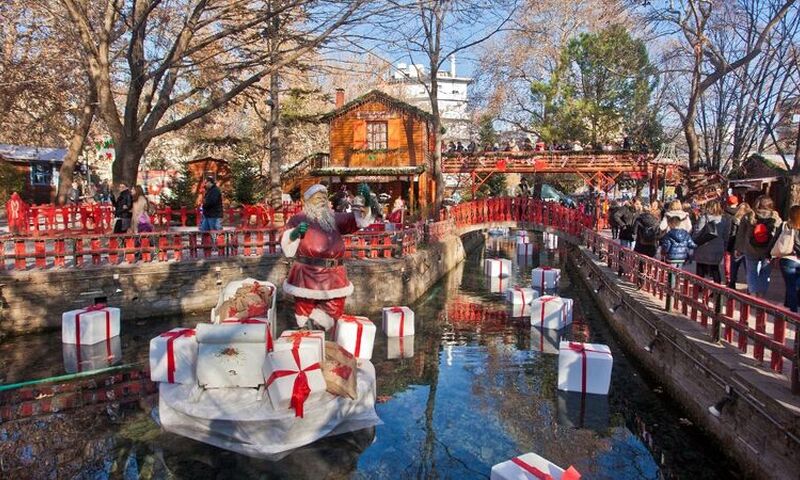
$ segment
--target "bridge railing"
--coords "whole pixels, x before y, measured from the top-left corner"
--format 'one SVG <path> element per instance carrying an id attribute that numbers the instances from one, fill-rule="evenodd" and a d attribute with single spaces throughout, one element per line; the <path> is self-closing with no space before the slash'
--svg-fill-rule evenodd
<path id="1" fill-rule="evenodd" d="M 703 326 L 709 333 L 711 340 L 731 344 L 744 354 L 756 360 L 775 372 L 788 374 L 793 393 L 800 395 L 800 315 L 774 304 L 713 282 L 671 265 L 628 249 L 590 229 L 583 229 L 582 239 L 590 249 L 606 262 L 609 267 L 663 304 L 666 311 L 681 314 Z M 786 360 L 792 364 L 786 373 Z"/>

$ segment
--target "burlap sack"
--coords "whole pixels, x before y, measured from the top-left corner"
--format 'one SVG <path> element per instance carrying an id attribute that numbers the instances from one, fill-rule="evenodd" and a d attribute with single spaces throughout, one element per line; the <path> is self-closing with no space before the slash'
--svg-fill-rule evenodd
<path id="1" fill-rule="evenodd" d="M 325 360 L 322 364 L 323 375 L 325 379 L 327 387 L 327 391 L 331 394 L 355 399 L 357 394 L 357 361 L 355 357 L 343 348 L 334 342 L 327 341 L 326 346 Z"/>

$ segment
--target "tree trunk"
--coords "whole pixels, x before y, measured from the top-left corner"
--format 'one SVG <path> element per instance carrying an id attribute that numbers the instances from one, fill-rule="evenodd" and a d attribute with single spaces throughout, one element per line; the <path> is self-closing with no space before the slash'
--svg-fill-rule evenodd
<path id="1" fill-rule="evenodd" d="M 55 202 L 59 205 L 63 205 L 67 203 L 70 188 L 73 181 L 73 173 L 92 123 L 94 117 L 96 105 L 96 92 L 93 86 L 90 85 L 87 93 L 85 102 L 77 123 L 74 128 L 67 152 L 59 172 L 59 183 Z"/>
<path id="2" fill-rule="evenodd" d="M 791 173 L 796 174 L 800 174 L 800 122 L 798 122 L 797 137 L 796 135 L 795 146 L 793 163 Z"/>
<path id="3" fill-rule="evenodd" d="M 136 184 L 138 173 L 138 168 L 146 146 L 129 139 L 123 138 L 122 140 L 115 143 L 115 159 L 112 165 L 112 180 L 115 185 L 124 182 L 127 186 L 132 187 Z"/>
<path id="4" fill-rule="evenodd" d="M 270 112 L 269 145 L 269 160 L 270 164 L 269 171 L 269 190 L 268 199 L 271 206 L 277 210 L 281 208 L 282 204 L 281 175 L 281 167 L 282 159 L 280 141 L 280 122 L 279 99 L 279 77 L 277 72 L 270 75 L 270 98 L 272 105 Z"/>
<path id="5" fill-rule="evenodd" d="M 430 93 L 431 109 L 433 118 L 434 142 L 435 147 L 434 152 L 433 172 L 435 184 L 435 194 L 432 212 L 432 217 L 436 218 L 439 214 L 444 197 L 445 185 L 442 169 L 441 135 L 442 125 L 441 120 L 441 116 L 438 105 L 438 82 L 436 78 L 438 71 L 432 68 L 431 75 L 431 86 Z"/>

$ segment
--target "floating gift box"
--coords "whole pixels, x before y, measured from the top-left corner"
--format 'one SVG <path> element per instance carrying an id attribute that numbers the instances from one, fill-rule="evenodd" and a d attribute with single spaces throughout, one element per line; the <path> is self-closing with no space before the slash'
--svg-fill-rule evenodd
<path id="1" fill-rule="evenodd" d="M 526 256 L 524 257 L 533 256 L 535 253 L 534 244 L 530 243 L 518 243 L 516 246 L 516 250 L 517 256 Z"/>
<path id="2" fill-rule="evenodd" d="M 509 317 L 514 318 L 523 318 L 529 321 L 531 308 L 530 304 L 510 304 L 509 306 L 510 308 Z"/>
<path id="3" fill-rule="evenodd" d="M 335 335 L 335 341 L 347 351 L 360 359 L 371 359 L 372 355 L 376 330 L 376 326 L 368 318 L 349 315 L 342 315 L 337 321 Z"/>
<path id="4" fill-rule="evenodd" d="M 591 394 L 607 395 L 609 389 L 613 362 L 613 358 L 608 345 L 596 344 L 562 341 L 559 347 L 558 370 L 558 390 Z"/>
<path id="5" fill-rule="evenodd" d="M 559 330 L 563 328 L 567 325 L 567 318 L 563 311 L 565 304 L 564 299 L 557 296 L 545 295 L 534 299 L 531 303 L 531 325 L 534 327 L 542 327 L 546 329 L 552 329 Z"/>
<path id="6" fill-rule="evenodd" d="M 285 330 L 275 342 L 274 350 L 278 351 L 285 350 L 291 350 L 301 343 L 314 345 L 318 349 L 320 362 L 325 359 L 325 330 Z"/>
<path id="7" fill-rule="evenodd" d="M 602 433 L 607 432 L 610 422 L 608 395 L 599 395 L 583 394 L 576 392 L 557 391 L 556 398 L 556 404 L 557 418 L 559 425 L 572 428 L 587 429 Z"/>
<path id="8" fill-rule="evenodd" d="M 525 287 L 515 286 L 506 290 L 506 300 L 512 304 L 530 304 L 533 300 L 539 296 L 539 292 L 531 288 Z"/>
<path id="9" fill-rule="evenodd" d="M 558 245 L 558 236 L 552 233 L 544 232 L 543 237 L 543 244 L 546 250 L 553 250 L 557 249 Z"/>
<path id="10" fill-rule="evenodd" d="M 563 313 L 565 320 L 565 325 L 570 325 L 573 321 L 573 307 L 574 301 L 570 298 L 566 298 L 562 297 L 564 304 Z"/>
<path id="11" fill-rule="evenodd" d="M 186 384 L 196 384 L 196 369 L 198 353 L 198 346 L 195 329 L 183 328 L 176 328 L 151 339 L 149 349 L 150 377 L 153 382 L 160 382 Z"/>
<path id="12" fill-rule="evenodd" d="M 550 329 L 539 327 L 531 327 L 530 334 L 530 340 L 531 350 L 547 354 L 553 354 L 557 355 L 559 352 L 559 346 L 562 335 L 562 331 L 553 329 Z"/>
<path id="13" fill-rule="evenodd" d="M 531 243 L 530 238 L 526 235 L 524 236 L 518 236 L 516 239 L 517 246 L 522 245 L 529 244 Z"/>
<path id="14" fill-rule="evenodd" d="M 489 277 L 489 289 L 490 293 L 504 294 L 508 291 L 512 284 L 511 278 L 505 277 Z"/>
<path id="15" fill-rule="evenodd" d="M 318 346 L 311 342 L 301 342 L 296 348 L 270 352 L 263 363 L 263 376 L 270 402 L 275 410 L 293 409 L 297 417 L 303 417 L 305 407 L 326 395 L 326 383 L 322 372 Z"/>
<path id="16" fill-rule="evenodd" d="M 549 267 L 537 267 L 532 270 L 531 277 L 532 286 L 534 289 L 547 290 L 553 290 L 558 288 L 560 277 L 560 269 Z"/>
<path id="17" fill-rule="evenodd" d="M 387 359 L 393 359 L 410 358 L 414 356 L 414 335 L 409 336 L 387 338 Z"/>
<path id="18" fill-rule="evenodd" d="M 272 338 L 267 323 L 259 323 L 249 324 L 198 324 L 196 328 L 196 337 L 198 345 L 197 378 L 200 385 L 207 388 L 243 387 L 257 387 L 263 383 L 262 366 Z"/>
<path id="19" fill-rule="evenodd" d="M 382 311 L 382 329 L 388 337 L 400 337 L 414 335 L 415 331 L 414 329 L 415 317 L 414 313 L 409 307 L 403 306 L 396 306 L 394 307 L 384 307 Z"/>
<path id="20" fill-rule="evenodd" d="M 119 363 L 122 359 L 121 338 L 117 336 L 104 341 L 90 345 L 83 345 L 63 343 L 62 346 L 63 360 L 66 373 L 76 373 L 100 369 L 109 367 Z"/>
<path id="21" fill-rule="evenodd" d="M 485 274 L 491 277 L 508 277 L 511 273 L 512 264 L 509 259 L 492 258 L 490 259 L 485 259 L 484 268 Z"/>
<path id="22" fill-rule="evenodd" d="M 529 234 L 527 230 L 517 230 L 516 229 L 515 234 L 518 239 L 521 238 L 529 238 Z"/>
<path id="23" fill-rule="evenodd" d="M 81 309 L 69 311 L 62 314 L 62 343 L 88 345 L 92 345 L 120 335 L 120 312 L 118 308 L 110 307 L 100 304 Z"/>
<path id="24" fill-rule="evenodd" d="M 582 476 L 571 466 L 565 470 L 546 459 L 534 453 L 528 453 L 493 466 L 490 475 L 490 480 L 578 480 Z"/>

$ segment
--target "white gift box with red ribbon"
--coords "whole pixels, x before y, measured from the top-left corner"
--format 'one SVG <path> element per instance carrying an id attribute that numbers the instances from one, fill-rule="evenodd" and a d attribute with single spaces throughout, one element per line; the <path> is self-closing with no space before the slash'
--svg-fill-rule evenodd
<path id="1" fill-rule="evenodd" d="M 506 291 L 506 300 L 510 303 L 516 305 L 530 304 L 533 300 L 539 296 L 538 291 L 531 288 L 518 286 L 514 286 Z"/>
<path id="2" fill-rule="evenodd" d="M 375 336 L 377 331 L 375 324 L 367 318 L 358 316 L 348 315 L 342 315 L 337 321 L 336 325 L 335 338 L 336 343 L 359 359 L 371 359 L 373 350 Z"/>
<path id="3" fill-rule="evenodd" d="M 484 268 L 485 274 L 491 277 L 505 277 L 510 276 L 512 265 L 511 260 L 507 259 L 493 258 L 485 259 Z"/>
<path id="4" fill-rule="evenodd" d="M 560 277 L 560 269 L 549 267 L 537 267 L 532 270 L 531 275 L 532 288 L 543 290 L 552 290 L 558 288 Z"/>
<path id="5" fill-rule="evenodd" d="M 534 453 L 527 453 L 523 455 L 495 465 L 491 469 L 490 480 L 578 480 L 582 476 L 571 466 L 565 470 L 546 459 Z"/>
<path id="6" fill-rule="evenodd" d="M 545 249 L 552 250 L 557 249 L 558 245 L 558 236 L 552 233 L 544 232 L 543 237 L 543 242 Z"/>
<path id="7" fill-rule="evenodd" d="M 570 325 L 573 321 L 573 309 L 574 301 L 570 298 L 566 298 L 562 297 L 564 304 L 563 310 L 564 320 L 564 325 Z"/>
<path id="8" fill-rule="evenodd" d="M 301 344 L 312 344 L 318 349 L 319 355 L 319 361 L 324 361 L 325 357 L 325 331 L 321 330 L 285 330 L 275 342 L 274 351 L 290 350 Z"/>
<path id="9" fill-rule="evenodd" d="M 559 354 L 560 339 L 562 335 L 560 330 L 543 328 L 540 326 L 535 327 L 531 327 L 530 338 L 531 342 L 531 350 L 542 353 L 555 355 Z"/>
<path id="10" fill-rule="evenodd" d="M 533 327 L 558 330 L 566 326 L 566 317 L 563 311 L 565 303 L 563 298 L 557 296 L 545 295 L 534 299 L 531 303 L 531 313 L 530 320 Z"/>
<path id="11" fill-rule="evenodd" d="M 517 245 L 526 244 L 531 244 L 530 239 L 527 235 L 527 231 L 525 235 L 521 236 L 517 236 L 516 241 Z"/>
<path id="12" fill-rule="evenodd" d="M 607 395 L 609 390 L 613 361 L 613 357 L 608 346 L 600 344 L 561 341 L 559 347 L 558 370 L 558 389 L 569 392 L 578 392 L 592 394 Z"/>
<path id="13" fill-rule="evenodd" d="M 98 304 L 81 309 L 64 312 L 62 316 L 62 343 L 85 345 L 91 345 L 108 340 L 120 335 L 120 309 Z"/>
<path id="14" fill-rule="evenodd" d="M 415 325 L 415 316 L 413 311 L 407 306 L 394 306 L 392 307 L 384 307 L 382 311 L 382 331 L 389 337 L 401 337 L 415 335 L 414 323 Z"/>
<path id="15" fill-rule="evenodd" d="M 252 323 L 211 324 L 199 323 L 196 328 L 196 338 L 198 343 L 197 380 L 199 385 L 208 388 L 247 387 L 255 388 L 263 383 L 262 367 L 272 340 L 268 323 L 256 322 Z"/>
<path id="16" fill-rule="evenodd" d="M 516 248 L 516 252 L 518 256 L 533 256 L 535 253 L 534 244 L 530 243 L 517 243 Z"/>
<path id="17" fill-rule="evenodd" d="M 195 329 L 183 328 L 175 328 L 151 339 L 149 347 L 150 379 L 154 382 L 159 382 L 185 384 L 196 384 L 196 369 L 198 354 L 198 346 Z"/>
<path id="18" fill-rule="evenodd" d="M 387 338 L 387 359 L 395 359 L 410 358 L 414 356 L 414 341 L 415 337 L 413 335 L 409 336 Z"/>
<path id="19" fill-rule="evenodd" d="M 62 343 L 62 350 L 64 366 L 66 373 L 79 373 L 109 367 L 121 362 L 122 357 L 121 338 L 117 336 L 108 340 L 91 345 L 82 345 L 67 343 Z"/>
<path id="20" fill-rule="evenodd" d="M 505 294 L 511 286 L 512 280 L 508 277 L 489 277 L 489 289 L 490 293 Z"/>
<path id="21" fill-rule="evenodd" d="M 296 417 L 303 417 L 305 409 L 326 395 L 326 383 L 322 372 L 318 347 L 312 342 L 303 341 L 295 348 L 270 352 L 263 363 L 263 376 L 268 396 L 272 405 L 275 410 L 293 409 Z"/>

